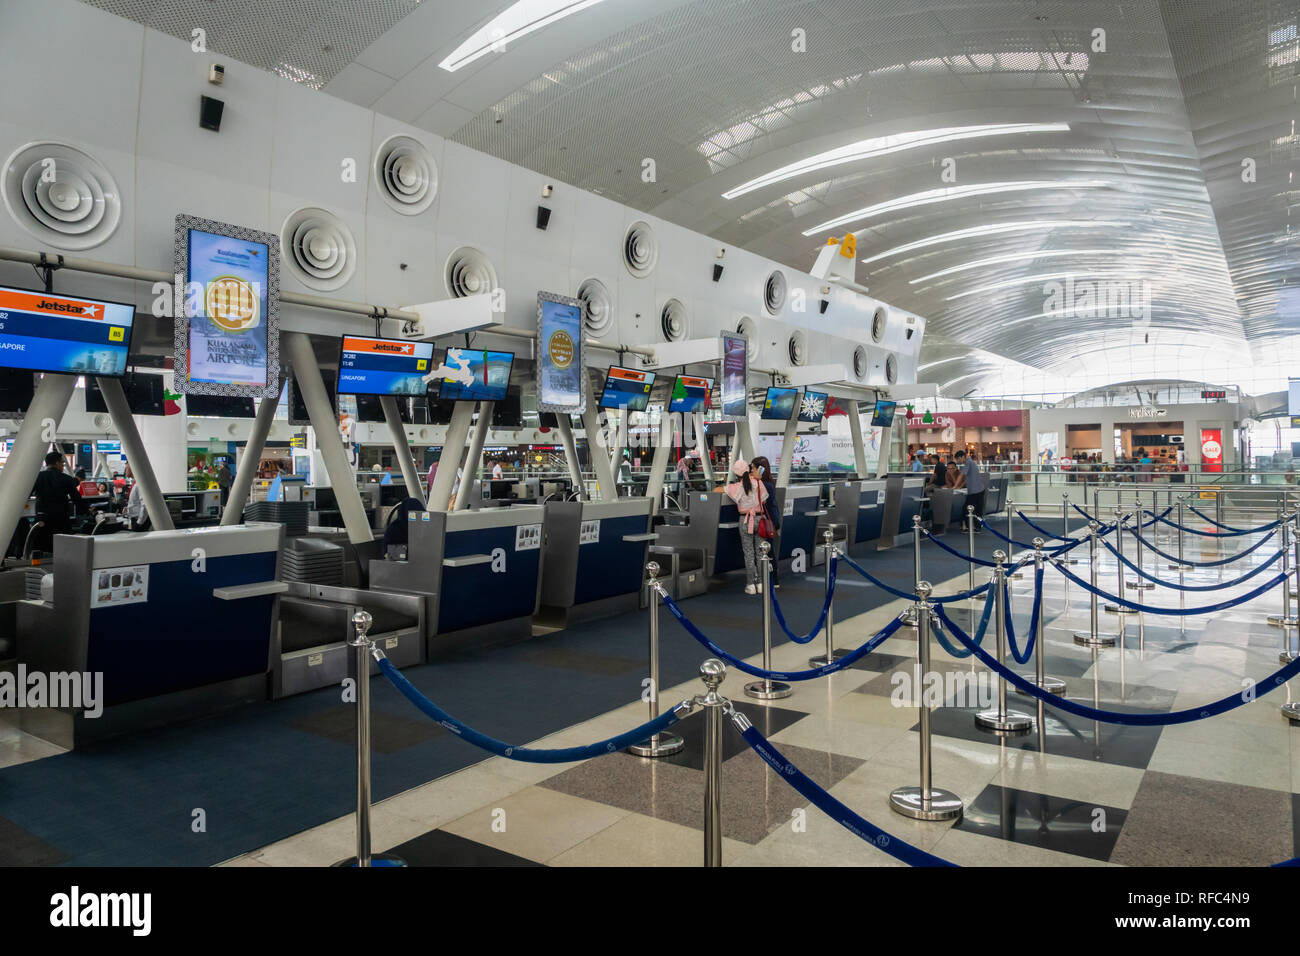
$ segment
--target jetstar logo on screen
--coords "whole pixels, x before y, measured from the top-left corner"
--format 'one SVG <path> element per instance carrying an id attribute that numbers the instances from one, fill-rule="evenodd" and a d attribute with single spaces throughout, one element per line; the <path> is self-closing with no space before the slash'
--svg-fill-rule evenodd
<path id="1" fill-rule="evenodd" d="M 409 355 L 415 354 L 413 345 L 407 344 L 392 343 L 382 342 L 373 344 L 372 350 L 376 352 L 391 352 L 396 354 Z"/>
<path id="2" fill-rule="evenodd" d="M 77 314 L 87 318 L 101 318 L 96 307 L 92 305 L 74 302 L 62 301 L 52 301 L 41 299 L 36 306 L 43 311 L 51 311 Z"/>
<path id="3" fill-rule="evenodd" d="M 224 331 L 239 333 L 258 327 L 260 318 L 260 298 L 254 284 L 236 276 L 225 275 L 214 278 L 204 289 L 204 311 L 210 321 Z"/>

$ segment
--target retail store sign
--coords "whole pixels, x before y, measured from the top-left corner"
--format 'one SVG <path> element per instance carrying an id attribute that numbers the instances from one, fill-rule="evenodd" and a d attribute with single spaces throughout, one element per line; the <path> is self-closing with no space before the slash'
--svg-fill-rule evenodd
<path id="1" fill-rule="evenodd" d="M 1151 406 L 1131 406 L 1128 411 L 1129 418 L 1134 419 L 1148 420 L 1153 419 L 1161 419 L 1167 417 L 1168 412 L 1167 408 Z"/>

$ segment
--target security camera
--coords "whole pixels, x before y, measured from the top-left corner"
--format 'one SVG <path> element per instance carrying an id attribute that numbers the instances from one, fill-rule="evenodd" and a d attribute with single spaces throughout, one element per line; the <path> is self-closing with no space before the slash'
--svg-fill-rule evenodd
<path id="1" fill-rule="evenodd" d="M 551 198 L 553 191 L 553 185 L 547 184 L 542 187 L 541 194 L 542 198 Z"/>
<path id="2" fill-rule="evenodd" d="M 225 69 L 224 65 L 215 63 L 210 65 L 208 73 L 208 81 L 214 85 L 221 85 L 224 80 Z"/>

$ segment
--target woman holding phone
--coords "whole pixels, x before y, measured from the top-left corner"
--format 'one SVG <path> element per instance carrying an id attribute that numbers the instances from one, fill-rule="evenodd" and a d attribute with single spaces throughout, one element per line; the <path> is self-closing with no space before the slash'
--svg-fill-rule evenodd
<path id="1" fill-rule="evenodd" d="M 771 549 L 771 566 L 770 581 L 774 589 L 779 589 L 778 570 L 779 564 L 778 560 L 780 536 L 780 515 L 777 505 L 776 487 L 770 462 L 765 456 L 756 456 L 751 463 L 751 477 L 763 485 L 766 495 L 764 511 L 770 522 L 775 535 L 770 539 Z"/>
<path id="2" fill-rule="evenodd" d="M 761 579 L 758 571 L 757 556 L 758 542 L 757 527 L 768 494 L 763 484 L 751 476 L 751 466 L 738 456 L 732 466 L 733 481 L 726 486 L 725 493 L 737 506 L 739 514 L 739 532 L 747 576 L 746 594 L 761 594 Z"/>

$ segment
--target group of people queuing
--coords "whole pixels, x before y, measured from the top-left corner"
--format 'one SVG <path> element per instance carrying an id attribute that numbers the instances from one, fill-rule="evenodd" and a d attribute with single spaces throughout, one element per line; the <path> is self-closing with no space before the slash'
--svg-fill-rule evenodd
<path id="1" fill-rule="evenodd" d="M 984 513 L 987 479 L 977 452 L 959 449 L 949 456 L 921 451 L 909 451 L 909 470 L 914 473 L 923 473 L 927 474 L 925 489 L 927 495 L 938 488 L 965 489 L 967 493 L 967 505 L 973 508 L 976 517 L 982 517 Z"/>

